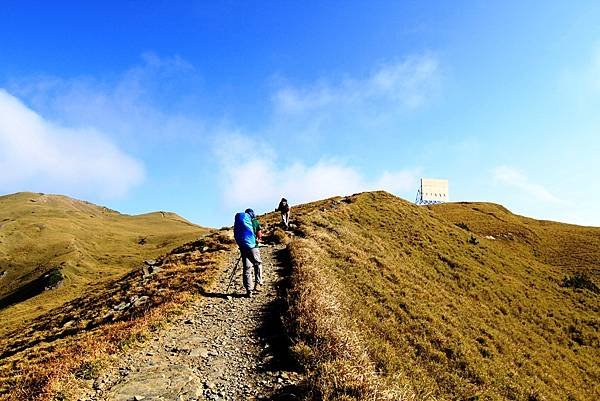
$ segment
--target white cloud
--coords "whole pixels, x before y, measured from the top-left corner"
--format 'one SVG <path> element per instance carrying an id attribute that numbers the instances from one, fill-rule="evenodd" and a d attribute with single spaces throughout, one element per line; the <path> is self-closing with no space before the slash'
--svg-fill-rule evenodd
<path id="1" fill-rule="evenodd" d="M 346 78 L 337 83 L 319 82 L 303 88 L 285 85 L 278 89 L 272 98 L 277 111 L 284 113 L 295 114 L 314 111 L 319 109 L 355 106 L 362 108 L 389 108 L 391 112 L 406 109 L 415 109 L 424 104 L 435 92 L 439 85 L 439 64 L 436 58 L 431 55 L 409 57 L 399 62 L 384 64 L 363 79 Z"/>
<path id="2" fill-rule="evenodd" d="M 374 179 L 368 179 L 357 169 L 335 159 L 324 159 L 312 164 L 298 162 L 282 163 L 271 148 L 263 143 L 255 142 L 248 137 L 237 133 L 226 138 L 220 137 L 216 150 L 221 166 L 221 184 L 223 203 L 227 207 L 243 208 L 250 206 L 260 210 L 269 210 L 282 197 L 286 197 L 294 204 L 307 202 L 338 195 L 346 195 L 362 191 L 383 190 L 394 193 L 412 190 L 417 186 L 417 170 L 385 171 Z"/>
<path id="3" fill-rule="evenodd" d="M 540 184 L 533 183 L 521 172 L 513 167 L 505 166 L 498 166 L 492 170 L 492 177 L 498 182 L 511 187 L 516 188 L 526 194 L 531 196 L 537 200 L 550 203 L 562 204 L 566 202 L 556 196 Z"/>
<path id="4" fill-rule="evenodd" d="M 30 76 L 23 79 L 11 81 L 8 86 L 10 92 L 23 99 L 44 115 L 67 126 L 92 126 L 134 146 L 159 143 L 163 144 L 168 139 L 192 139 L 195 134 L 204 132 L 204 122 L 197 117 L 197 105 L 201 78 L 193 66 L 178 56 L 162 58 L 152 53 L 147 53 L 142 56 L 142 62 L 113 77 L 96 77 L 80 76 L 67 79 L 49 76 Z"/>
<path id="5" fill-rule="evenodd" d="M 93 188 L 103 193 L 112 188 L 114 193 L 123 193 L 142 179 L 142 165 L 118 149 L 117 143 L 152 161 L 152 171 L 160 171 L 171 176 L 185 175 L 188 182 L 196 178 L 204 183 L 213 181 L 206 172 L 209 168 L 205 144 L 209 136 L 223 143 L 219 156 L 221 163 L 216 175 L 222 178 L 220 183 L 227 205 L 253 205 L 270 209 L 272 201 L 286 195 L 295 203 L 336 195 L 382 188 L 395 194 L 416 189 L 416 172 L 409 170 L 394 171 L 394 167 L 375 173 L 366 167 L 362 171 L 344 162 L 349 150 L 337 145 L 340 140 L 364 143 L 364 137 L 375 135 L 401 134 L 402 125 L 395 119 L 398 115 L 421 107 L 434 96 L 439 85 L 440 72 L 437 59 L 431 55 L 408 57 L 398 62 L 383 64 L 364 76 L 311 84 L 304 87 L 283 84 L 276 87 L 270 99 L 273 109 L 268 109 L 263 124 L 259 123 L 253 136 L 262 140 L 254 146 L 248 144 L 250 136 L 240 135 L 224 140 L 220 123 L 228 118 L 218 114 L 224 108 L 219 99 L 210 103 L 204 98 L 202 77 L 193 65 L 178 57 L 163 58 L 148 53 L 141 64 L 114 75 L 59 78 L 46 76 L 26 77 L 8 82 L 8 90 L 31 107 L 28 112 L 40 121 L 30 142 L 38 144 L 31 149 L 12 143 L 19 151 L 9 158 L 5 149 L 0 150 L 0 163 L 4 166 L 19 166 L 14 173 L 0 178 L 0 190 L 11 188 L 74 193 L 74 189 L 87 197 Z M 86 170 L 87 160 L 94 160 L 95 150 L 116 161 Z M 311 155 L 324 149 L 331 150 L 316 162 Z M 41 155 L 38 162 L 28 164 L 37 149 Z M 206 197 L 219 194 L 218 189 L 206 188 Z M 84 145 L 93 138 L 97 143 L 92 150 Z M 231 125 L 243 126 L 243 122 L 232 119 Z M 3 133 L 0 146 L 9 141 Z M 206 111 L 204 107 L 213 107 L 216 112 Z M 114 186 L 104 185 L 114 178 Z M 185 163 L 186 171 L 177 170 Z M 295 159 L 287 163 L 291 153 Z M 232 159 L 231 154 L 244 156 Z M 115 165 L 116 175 L 109 167 Z M 86 129 L 68 127 L 94 127 Z"/>
<path id="6" fill-rule="evenodd" d="M 410 169 L 412 170 L 390 171 L 384 171 L 374 184 L 373 187 L 376 189 L 383 189 L 392 193 L 400 193 L 415 190 L 417 181 L 418 169 Z"/>
<path id="7" fill-rule="evenodd" d="M 344 162 L 344 158 L 325 156 L 314 162 L 302 161 L 301 157 L 286 161 L 277 154 L 278 141 L 270 138 L 282 136 L 272 134 L 279 132 L 287 138 L 296 138 L 296 143 L 310 148 L 320 141 L 315 139 L 324 134 L 331 138 L 342 135 L 346 141 L 353 135 L 370 135 L 372 131 L 370 124 L 380 116 L 394 115 L 399 111 L 411 110 L 422 105 L 433 95 L 439 83 L 439 67 L 437 60 L 432 56 L 410 57 L 400 62 L 383 65 L 363 79 L 346 78 L 337 84 L 319 82 L 304 88 L 281 84 L 272 97 L 274 110 L 270 124 L 261 131 L 271 133 L 270 137 L 258 139 L 259 135 L 252 136 L 239 132 L 229 135 L 217 134 L 216 152 L 219 159 L 221 192 L 224 206 L 240 208 L 251 206 L 259 210 L 269 210 L 282 196 L 297 204 L 335 196 L 373 190 L 383 190 L 397 194 L 405 194 L 416 190 L 418 170 L 413 169 L 386 170 L 375 174 L 371 171 L 363 171 Z M 341 127 L 349 127 L 352 132 L 345 130 L 337 135 L 331 132 L 340 132 Z M 285 141 L 283 146 L 290 146 L 289 141 Z M 299 149 L 296 154 L 301 155 L 303 150 Z M 289 148 L 285 154 L 289 158 Z M 342 148 L 331 151 L 339 152 Z"/>
<path id="8" fill-rule="evenodd" d="M 27 107 L 19 99 L 0 88 L 0 172 L 0 191 L 5 192 L 25 190 L 67 193 L 75 195 L 94 195 L 107 198 L 122 196 L 133 186 L 141 182 L 144 175 L 142 164 L 119 149 L 100 132 L 89 128 L 71 128 L 52 123 Z"/>

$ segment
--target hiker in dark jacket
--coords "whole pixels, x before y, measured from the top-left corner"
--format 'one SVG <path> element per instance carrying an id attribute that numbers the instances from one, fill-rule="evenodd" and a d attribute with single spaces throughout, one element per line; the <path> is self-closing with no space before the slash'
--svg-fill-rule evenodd
<path id="1" fill-rule="evenodd" d="M 276 211 L 279 211 L 281 214 L 281 221 L 283 226 L 287 229 L 289 228 L 289 224 L 290 208 L 288 204 L 287 199 L 283 198 L 282 198 L 280 202 Z"/>
<path id="2" fill-rule="evenodd" d="M 252 209 L 246 209 L 246 211 L 235 214 L 234 229 L 234 238 L 240 250 L 243 267 L 243 283 L 248 297 L 252 296 L 254 291 L 259 289 L 258 286 L 263 284 L 262 277 L 262 262 L 252 219 L 256 217 Z M 253 279 L 252 268 L 254 268 L 254 281 Z"/>

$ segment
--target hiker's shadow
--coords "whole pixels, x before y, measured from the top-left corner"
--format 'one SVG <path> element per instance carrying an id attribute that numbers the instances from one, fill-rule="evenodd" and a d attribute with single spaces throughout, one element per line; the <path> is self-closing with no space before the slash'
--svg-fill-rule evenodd
<path id="1" fill-rule="evenodd" d="M 285 248 L 273 251 L 275 270 L 277 276 L 275 285 L 277 296 L 267 303 L 261 311 L 261 321 L 254 334 L 258 338 L 263 349 L 259 356 L 262 361 L 258 368 L 259 371 L 277 373 L 283 372 L 294 373 L 300 373 L 302 370 L 293 356 L 291 350 L 292 342 L 284 323 L 288 314 L 287 293 L 290 286 L 291 266 L 289 250 Z M 279 388 L 265 400 L 271 401 L 294 401 L 302 399 L 306 391 L 303 381 L 293 384 L 289 384 Z"/>
<path id="2" fill-rule="evenodd" d="M 283 370 L 290 370 L 294 371 L 298 368 L 290 352 L 291 341 L 287 334 L 287 330 L 284 324 L 285 317 L 287 316 L 287 292 L 290 286 L 291 267 L 288 248 L 274 250 L 273 255 L 276 278 L 275 287 L 277 296 L 271 299 L 264 307 L 261 312 L 261 320 L 259 325 L 255 331 L 255 336 L 259 338 L 265 350 L 261 356 L 266 359 L 261 368 L 265 371 L 272 371 L 277 372 Z"/>

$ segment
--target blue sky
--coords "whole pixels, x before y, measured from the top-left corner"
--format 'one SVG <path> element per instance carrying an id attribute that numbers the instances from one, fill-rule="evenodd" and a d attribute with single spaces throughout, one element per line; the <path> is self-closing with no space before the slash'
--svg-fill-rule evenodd
<path id="1" fill-rule="evenodd" d="M 208 226 L 230 225 L 234 212 L 249 206 L 260 212 L 273 209 L 284 195 L 292 204 L 365 190 L 383 189 L 413 201 L 420 177 L 448 178 L 452 201 L 495 201 L 524 216 L 600 226 L 600 185 L 596 184 L 600 163 L 600 2 L 401 2 L 393 1 L 259 2 L 87 2 L 83 4 L 9 1 L 0 10 L 0 194 L 27 190 L 70 195 L 134 214 L 156 210 L 172 210 L 196 223 Z"/>

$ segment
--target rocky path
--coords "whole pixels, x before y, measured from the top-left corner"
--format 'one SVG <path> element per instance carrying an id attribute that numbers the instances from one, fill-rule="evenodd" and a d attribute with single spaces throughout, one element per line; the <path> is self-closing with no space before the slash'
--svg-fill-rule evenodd
<path id="1" fill-rule="evenodd" d="M 232 267 L 237 259 L 237 253 L 232 253 L 230 267 L 221 273 L 218 284 L 190 308 L 188 313 L 176 319 L 169 328 L 137 350 L 122 359 L 121 363 L 98 378 L 93 385 L 94 390 L 81 400 L 259 400 L 263 399 L 296 400 L 295 385 L 300 379 L 298 374 L 290 370 L 290 363 L 286 361 L 285 344 L 282 335 L 280 314 L 283 300 L 279 296 L 286 277 L 285 250 L 281 247 L 270 246 L 261 249 L 264 284 L 261 292 L 257 293 L 251 298 L 246 298 L 241 279 L 241 263 L 238 267 L 234 283 L 227 294 L 226 289 Z"/>

